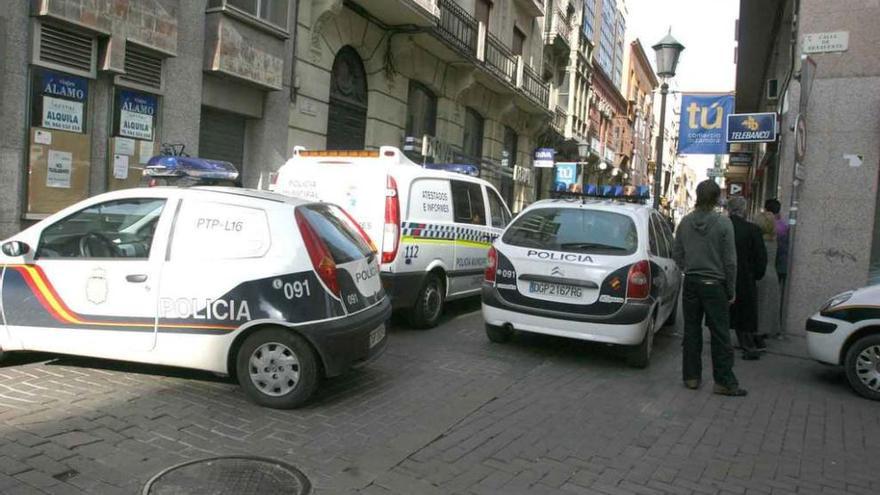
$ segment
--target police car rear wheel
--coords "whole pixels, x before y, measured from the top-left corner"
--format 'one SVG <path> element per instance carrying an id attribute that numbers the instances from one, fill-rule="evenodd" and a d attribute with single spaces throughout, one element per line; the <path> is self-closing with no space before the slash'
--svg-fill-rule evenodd
<path id="1" fill-rule="evenodd" d="M 627 363 L 631 366 L 637 368 L 645 368 L 649 365 L 653 344 L 655 320 L 653 315 L 648 321 L 645 336 L 641 344 L 630 349 L 629 353 L 627 356 Z"/>
<path id="2" fill-rule="evenodd" d="M 316 355 L 309 344 L 300 336 L 288 330 L 279 328 L 272 328 L 258 331 L 246 339 L 239 350 L 237 358 L 237 372 L 240 384 L 251 399 L 261 405 L 276 408 L 292 408 L 300 406 L 308 400 L 317 388 L 318 382 L 318 363 Z"/>
<path id="3" fill-rule="evenodd" d="M 509 328 L 498 326 L 486 324 L 485 326 L 485 330 L 487 337 L 491 342 L 496 343 L 504 343 L 509 341 L 513 335 L 513 331 Z"/>
<path id="4" fill-rule="evenodd" d="M 437 325 L 444 306 L 444 296 L 443 285 L 438 275 L 434 273 L 430 273 L 426 278 L 417 298 L 416 303 L 409 315 L 410 324 L 415 328 L 424 329 L 432 328 Z"/>
<path id="5" fill-rule="evenodd" d="M 860 395 L 866 398 L 874 400 L 880 400 L 880 335 L 876 334 L 862 337 L 849 347 L 844 362 L 846 374 L 851 387 Z"/>

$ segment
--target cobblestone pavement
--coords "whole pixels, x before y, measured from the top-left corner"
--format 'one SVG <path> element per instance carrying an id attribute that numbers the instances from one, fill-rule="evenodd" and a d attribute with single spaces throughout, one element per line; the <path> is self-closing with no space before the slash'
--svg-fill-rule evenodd
<path id="1" fill-rule="evenodd" d="M 648 370 L 629 369 L 612 348 L 546 337 L 519 335 L 508 345 L 489 344 L 484 335 L 477 301 L 455 304 L 443 326 L 424 332 L 392 327 L 388 352 L 371 366 L 327 382 L 310 406 L 292 412 L 259 408 L 246 401 L 235 384 L 205 373 L 96 360 L 40 355 L 12 356 L 0 369 L 0 493 L 139 493 L 145 482 L 163 468 L 183 461 L 216 455 L 249 454 L 278 458 L 302 469 L 312 481 L 314 493 L 410 494 L 483 493 L 712 494 L 880 494 L 880 405 L 855 397 L 838 371 L 802 358 L 803 340 L 771 344 L 771 354 L 757 362 L 736 362 L 741 383 L 751 391 L 747 399 L 712 396 L 710 382 L 694 393 L 680 385 L 680 341 L 671 328 L 658 335 L 653 363 Z"/>

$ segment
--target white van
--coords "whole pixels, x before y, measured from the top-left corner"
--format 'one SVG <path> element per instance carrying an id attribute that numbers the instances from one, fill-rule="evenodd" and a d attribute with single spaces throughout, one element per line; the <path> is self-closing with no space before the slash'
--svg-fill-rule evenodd
<path id="1" fill-rule="evenodd" d="M 374 241 L 381 254 L 381 274 L 384 287 L 396 309 L 407 308 L 411 325 L 418 328 L 430 328 L 437 324 L 446 300 L 479 295 L 489 247 L 511 219 L 510 211 L 494 187 L 484 180 L 464 174 L 424 168 L 408 159 L 397 147 L 382 147 L 378 150 L 352 151 L 308 151 L 298 148 L 273 179 L 271 189 L 284 195 L 339 204 L 349 212 Z"/>

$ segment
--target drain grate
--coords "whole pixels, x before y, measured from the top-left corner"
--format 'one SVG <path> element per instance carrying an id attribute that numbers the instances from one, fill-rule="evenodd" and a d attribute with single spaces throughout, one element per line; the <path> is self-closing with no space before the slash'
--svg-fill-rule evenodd
<path id="1" fill-rule="evenodd" d="M 305 495 L 310 492 L 310 484 L 308 479 L 301 471 L 290 465 L 268 458 L 238 456 L 227 456 L 189 461 L 166 469 L 155 476 L 144 486 L 143 495 L 241 495 L 255 494 Z"/>

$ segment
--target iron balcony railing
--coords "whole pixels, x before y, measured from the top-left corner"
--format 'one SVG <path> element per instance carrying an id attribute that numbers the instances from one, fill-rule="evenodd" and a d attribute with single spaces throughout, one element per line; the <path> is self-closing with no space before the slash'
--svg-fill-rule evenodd
<path id="1" fill-rule="evenodd" d="M 500 78 L 509 84 L 515 85 L 517 60 L 511 51 L 505 47 L 503 43 L 491 34 L 487 33 L 486 37 L 485 52 L 485 61 L 489 69 L 495 73 Z"/>
<path id="2" fill-rule="evenodd" d="M 553 118 L 552 123 L 553 128 L 560 134 L 564 134 L 566 125 L 567 118 L 568 114 L 562 107 L 556 106 L 555 111 Z"/>
<path id="3" fill-rule="evenodd" d="M 523 66 L 522 87 L 528 97 L 546 109 L 549 101 L 549 90 L 548 85 L 543 82 L 535 71 L 529 66 L 524 64 Z"/>
<path id="4" fill-rule="evenodd" d="M 556 8 L 554 22 L 556 33 L 567 43 L 569 43 L 572 28 L 570 20 L 560 8 Z"/>
<path id="5" fill-rule="evenodd" d="M 476 57 L 477 51 L 478 25 L 478 21 L 472 16 L 464 10 L 455 2 L 451 0 L 439 0 L 440 17 L 437 32 L 443 39 L 452 45 L 461 52 L 469 56 Z"/>

